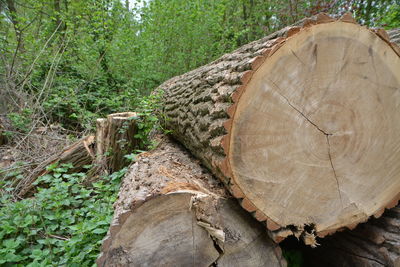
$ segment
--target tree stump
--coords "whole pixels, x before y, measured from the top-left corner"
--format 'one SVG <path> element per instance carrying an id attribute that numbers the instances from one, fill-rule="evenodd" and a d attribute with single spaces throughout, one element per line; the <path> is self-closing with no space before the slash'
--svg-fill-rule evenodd
<path id="1" fill-rule="evenodd" d="M 139 155 L 136 163 L 132 165 L 123 182 L 115 209 L 113 220 L 107 236 L 103 241 L 102 253 L 97 262 L 98 266 L 286 266 L 279 247 L 270 240 L 260 224 L 238 206 L 235 200 L 229 198 L 222 186 L 186 152 L 168 139 L 164 139 L 154 151 L 144 153 Z"/>
<path id="2" fill-rule="evenodd" d="M 97 119 L 96 124 L 96 158 L 94 168 L 89 172 L 89 176 L 93 176 L 102 172 L 108 173 L 112 173 L 119 170 L 128 165 L 130 161 L 125 156 L 125 155 L 133 152 L 135 148 L 137 148 L 139 144 L 139 140 L 134 137 L 137 132 L 136 118 L 137 114 L 133 112 L 126 112 L 122 113 L 109 114 L 105 120 L 105 118 Z"/>
<path id="3" fill-rule="evenodd" d="M 398 104 L 400 100 L 400 51 L 396 44 L 392 43 L 384 30 L 372 30 L 357 25 L 348 13 L 336 21 L 323 13 L 312 19 L 303 20 L 298 26 L 286 28 L 262 39 L 251 43 L 209 64 L 165 82 L 159 88 L 164 94 L 164 113 L 167 117 L 166 123 L 175 138 L 183 144 L 225 183 L 234 196 L 241 200 L 242 206 L 259 220 L 266 222 L 266 227 L 274 233 L 275 240 L 279 241 L 290 235 L 302 236 L 309 245 L 316 245 L 315 236 L 323 237 L 345 227 L 351 229 L 371 216 L 379 217 L 386 208 L 394 207 L 400 196 L 400 111 Z"/>

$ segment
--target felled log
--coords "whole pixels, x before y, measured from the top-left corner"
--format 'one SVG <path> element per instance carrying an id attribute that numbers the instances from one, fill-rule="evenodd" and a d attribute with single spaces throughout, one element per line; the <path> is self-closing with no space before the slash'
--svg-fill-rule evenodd
<path id="1" fill-rule="evenodd" d="M 353 228 L 373 215 L 379 217 L 385 209 L 395 206 L 400 196 L 400 110 L 398 106 L 400 95 L 397 90 L 400 86 L 400 50 L 388 37 L 384 30 L 373 30 L 357 25 L 351 16 L 347 14 L 337 20 L 320 13 L 315 19 L 304 20 L 297 26 L 289 27 L 240 48 L 209 64 L 167 81 L 158 88 L 164 92 L 164 113 L 167 117 L 166 124 L 174 136 L 223 181 L 235 197 L 241 200 L 242 206 L 259 220 L 265 222 L 268 229 L 275 232 L 275 240 L 279 241 L 290 235 L 302 236 L 307 243 L 315 246 L 315 236 L 323 237 L 345 227 Z"/>
<path id="2" fill-rule="evenodd" d="M 90 165 L 93 161 L 95 155 L 94 152 L 94 136 L 88 136 L 80 140 L 69 146 L 62 151 L 58 154 L 51 157 L 45 161 L 41 163 L 24 179 L 16 186 L 15 192 L 19 197 L 23 197 L 32 190 L 33 184 L 37 178 L 48 173 L 47 166 L 58 162 L 59 165 L 66 163 L 70 163 L 73 167 L 68 171 L 71 173 L 75 172 L 79 172 L 83 170 L 85 165 Z"/>
<path id="3" fill-rule="evenodd" d="M 136 163 L 132 165 L 124 180 L 119 194 L 119 198 L 115 205 L 115 213 L 108 234 L 103 241 L 102 252 L 97 262 L 98 266 L 286 266 L 279 247 L 270 240 L 261 225 L 237 205 L 236 200 L 230 199 L 223 187 L 185 151 L 176 144 L 165 138 L 155 150 L 139 155 Z"/>
<path id="4" fill-rule="evenodd" d="M 321 245 L 316 249 L 308 251 L 308 258 L 317 266 L 323 266 L 362 267 L 379 267 L 383 266 L 390 267 L 400 267 L 400 207 L 398 206 L 390 210 L 387 210 L 381 218 L 371 220 L 367 223 L 361 224 L 355 229 L 351 231 L 347 230 L 336 234 L 321 241 Z"/>
<path id="5" fill-rule="evenodd" d="M 138 145 L 138 139 L 134 137 L 137 132 L 137 127 L 135 119 L 137 114 L 133 112 L 126 112 L 122 113 L 116 113 L 108 115 L 107 118 L 96 119 L 96 154 L 95 167 L 90 172 L 90 177 L 101 172 L 111 173 L 119 170 L 128 165 L 130 161 L 123 156 L 132 152 Z"/>

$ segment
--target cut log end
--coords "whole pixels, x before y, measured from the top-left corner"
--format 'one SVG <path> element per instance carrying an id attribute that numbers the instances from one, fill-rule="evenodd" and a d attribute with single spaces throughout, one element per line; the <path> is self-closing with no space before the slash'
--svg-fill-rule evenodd
<path id="1" fill-rule="evenodd" d="M 238 207 L 234 200 L 214 199 L 205 197 L 203 205 L 212 205 L 214 212 L 209 214 L 218 225 L 200 220 L 193 203 L 196 198 L 196 193 L 172 193 L 151 198 L 139 207 L 133 210 L 118 228 L 107 249 L 103 245 L 103 253 L 97 262 L 98 266 L 140 266 L 144 265 L 167 266 L 215 266 L 238 266 L 262 266 L 266 263 L 270 266 L 280 266 L 285 260 L 275 251 L 280 249 L 270 241 L 260 226 L 253 222 L 251 217 Z M 200 193 L 201 199 L 205 195 Z"/>
<path id="2" fill-rule="evenodd" d="M 300 236 L 309 234 L 308 243 L 316 236 L 322 237 L 346 228 L 351 228 L 373 216 L 379 216 L 385 208 L 393 207 L 399 199 L 400 183 L 400 134 L 400 110 L 397 105 L 400 101 L 400 67 L 399 50 L 391 34 L 387 35 L 383 30 L 374 31 L 356 24 L 350 13 L 335 21 L 325 14 L 321 14 L 246 45 L 205 66 L 170 80 L 159 87 L 165 92 L 163 110 L 168 118 L 167 127 L 173 130 L 173 136 L 183 144 L 228 187 L 233 195 L 241 200 L 244 208 L 266 223 L 269 230 L 275 231 L 276 240 L 282 240 L 289 234 Z"/>
<path id="3" fill-rule="evenodd" d="M 387 42 L 370 30 L 348 22 L 347 16 L 344 22 L 333 22 L 316 25 L 303 29 L 286 41 L 257 68 L 237 102 L 229 133 L 228 164 L 233 174 L 231 182 L 246 196 L 246 207 L 255 207 L 282 227 L 312 225 L 316 233 L 333 232 L 338 229 L 365 221 L 372 215 L 380 215 L 383 208 L 397 203 L 400 186 L 400 147 L 399 124 L 400 112 L 398 105 L 400 98 L 400 58 Z"/>
<path id="4" fill-rule="evenodd" d="M 221 186 L 212 181 L 213 177 L 204 170 L 180 148 L 171 142 L 164 140 L 157 149 L 144 155 L 139 156 L 139 161 L 133 165 L 123 183 L 112 224 L 106 238 L 103 242 L 102 253 L 97 262 L 98 266 L 258 266 L 285 266 L 286 262 L 282 257 L 279 247 L 269 239 L 261 224 L 256 221 L 238 205 L 236 200 L 227 198 Z"/>

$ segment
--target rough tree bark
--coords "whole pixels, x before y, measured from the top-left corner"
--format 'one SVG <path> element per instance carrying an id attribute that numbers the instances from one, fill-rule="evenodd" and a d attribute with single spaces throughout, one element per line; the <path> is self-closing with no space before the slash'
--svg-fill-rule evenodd
<path id="1" fill-rule="evenodd" d="M 397 29 L 393 29 L 388 31 L 388 34 L 391 42 L 396 43 L 399 47 L 400 43 L 400 30 L 398 27 Z"/>
<path id="2" fill-rule="evenodd" d="M 95 175 L 103 172 L 110 173 L 117 171 L 128 165 L 130 161 L 124 157 L 127 154 L 132 152 L 138 145 L 139 140 L 135 136 L 137 133 L 137 126 L 135 121 L 137 114 L 133 112 L 126 112 L 122 113 L 116 113 L 108 115 L 107 118 L 96 119 L 96 135 L 95 139 L 96 145 L 96 158 L 94 168 L 89 172 L 89 176 L 95 176 Z"/>
<path id="3" fill-rule="evenodd" d="M 352 229 L 373 215 L 379 217 L 385 209 L 395 206 L 400 196 L 400 135 L 400 110 L 398 106 L 400 95 L 396 89 L 400 87 L 400 50 L 389 38 L 384 30 L 373 30 L 357 25 L 348 13 L 336 21 L 323 13 L 306 20 L 242 47 L 209 64 L 165 82 L 159 88 L 164 94 L 164 113 L 169 118 L 166 122 L 174 137 L 182 143 L 226 184 L 233 195 L 241 201 L 242 206 L 259 220 L 265 222 L 277 242 L 290 235 L 302 236 L 306 243 L 315 246 L 315 236 L 323 237 L 345 227 Z"/>
<path id="4" fill-rule="evenodd" d="M 136 163 L 132 165 L 122 184 L 118 200 L 115 204 L 115 212 L 108 234 L 103 241 L 102 252 L 97 262 L 98 266 L 286 266 L 279 247 L 270 240 L 261 225 L 237 205 L 236 200 L 230 199 L 223 187 L 185 151 L 178 145 L 165 138 L 155 150 L 139 155 Z"/>

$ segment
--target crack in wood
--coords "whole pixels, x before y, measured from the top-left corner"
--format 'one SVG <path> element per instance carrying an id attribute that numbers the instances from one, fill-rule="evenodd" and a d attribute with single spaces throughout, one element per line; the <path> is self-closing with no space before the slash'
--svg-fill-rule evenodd
<path id="1" fill-rule="evenodd" d="M 326 132 L 320 128 L 312 121 L 301 111 L 293 105 L 291 103 L 289 100 L 289 99 L 279 92 L 280 89 L 278 85 L 274 82 L 271 80 L 267 78 L 277 89 L 279 89 L 274 91 L 279 94 L 282 98 L 284 98 L 288 105 L 294 109 L 296 111 L 307 121 L 311 124 L 317 129 L 325 135 L 328 136 L 333 134 L 331 134 Z"/>
<path id="2" fill-rule="evenodd" d="M 280 89 L 278 85 L 270 79 L 266 79 L 271 82 L 278 90 L 274 91 L 281 96 L 283 98 L 284 98 L 288 105 L 296 111 L 307 121 L 312 125 L 318 130 L 325 135 L 327 141 L 328 149 L 328 155 L 330 163 L 334 176 L 336 183 L 338 193 L 342 208 L 343 208 L 343 203 L 342 196 L 340 190 L 340 186 L 339 182 L 338 177 L 335 170 L 331 154 L 331 148 L 329 140 L 329 136 L 331 136 L 334 134 L 328 133 L 322 129 L 315 123 L 311 120 L 301 111 L 292 104 L 287 97 L 280 93 L 279 90 Z"/>
<path id="3" fill-rule="evenodd" d="M 312 121 L 302 112 L 290 103 L 288 99 L 285 96 L 281 95 L 278 91 L 278 95 L 279 94 L 286 100 L 289 105 L 290 106 L 295 110 L 305 119 L 317 129 L 325 135 L 328 136 L 333 134 L 327 133 L 325 131 L 318 127 L 318 125 L 317 125 Z"/>
<path id="4" fill-rule="evenodd" d="M 211 239 L 213 243 L 215 249 L 219 254 L 219 255 L 215 261 L 208 266 L 211 267 L 216 267 L 218 266 L 218 262 L 224 254 L 224 253 L 223 249 L 219 246 L 218 242 L 210 236 L 209 236 Z"/>
<path id="5" fill-rule="evenodd" d="M 306 66 L 306 65 L 299 57 L 292 49 L 290 49 L 291 53 L 297 58 L 299 62 Z"/>
<path id="6" fill-rule="evenodd" d="M 331 153 L 331 148 L 329 140 L 329 135 L 325 135 L 326 137 L 327 142 L 328 146 L 328 154 L 331 166 L 336 182 L 337 189 L 339 196 L 342 208 L 343 208 L 343 203 L 342 196 L 340 190 L 340 186 L 339 181 L 337 176 L 336 171 L 333 164 Z"/>

